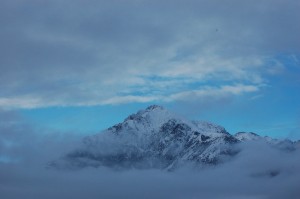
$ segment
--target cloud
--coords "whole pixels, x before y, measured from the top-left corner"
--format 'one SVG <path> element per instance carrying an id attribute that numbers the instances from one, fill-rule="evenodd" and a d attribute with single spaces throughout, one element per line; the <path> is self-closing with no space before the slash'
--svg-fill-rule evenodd
<path id="1" fill-rule="evenodd" d="M 147 95 L 139 92 L 149 90 L 156 100 L 160 93 L 168 92 L 171 87 L 174 94 L 184 91 L 191 86 L 191 82 L 205 84 L 210 87 L 213 80 L 219 79 L 218 86 L 233 84 L 259 84 L 267 82 L 266 72 L 270 71 L 269 63 L 277 61 L 276 54 L 291 53 L 298 59 L 299 47 L 298 37 L 300 30 L 297 25 L 299 3 L 294 1 L 269 0 L 250 2 L 243 2 L 232 0 L 221 6 L 218 1 L 152 1 L 151 2 L 130 0 L 121 3 L 113 1 L 92 1 L 84 2 L 80 0 L 62 2 L 57 0 L 40 2 L 33 0 L 25 1 L 11 1 L 5 0 L 0 2 L 1 48 L 0 101 L 2 107 L 37 107 L 63 105 L 86 105 L 119 100 L 110 100 L 122 97 L 122 91 L 130 90 L 129 96 L 134 96 L 139 91 L 138 101 L 144 101 Z M 161 79 L 170 78 L 170 81 L 161 81 Z M 165 83 L 170 84 L 163 87 Z"/>
<path id="2" fill-rule="evenodd" d="M 254 92 L 259 90 L 260 89 L 256 86 L 250 85 L 236 85 L 232 86 L 224 85 L 223 87 L 217 88 L 207 87 L 201 90 L 196 90 L 184 92 L 179 93 L 171 95 L 167 100 L 167 101 L 178 100 L 194 100 L 200 98 L 207 97 L 211 97 L 216 99 L 221 98 L 232 95 L 238 95 L 249 92 Z"/>
<path id="3" fill-rule="evenodd" d="M 260 85 L 224 85 L 220 87 L 213 87 L 205 86 L 196 90 L 192 90 L 174 93 L 170 93 L 154 95 L 137 96 L 131 95 L 126 95 L 114 97 L 101 102 L 95 102 L 95 104 L 119 104 L 137 102 L 143 102 L 141 103 L 157 101 L 163 102 L 184 101 L 188 101 L 206 98 L 209 97 L 219 99 L 230 96 L 239 95 L 246 93 L 256 92 L 260 90 Z M 162 91 L 158 93 L 163 93 Z"/>

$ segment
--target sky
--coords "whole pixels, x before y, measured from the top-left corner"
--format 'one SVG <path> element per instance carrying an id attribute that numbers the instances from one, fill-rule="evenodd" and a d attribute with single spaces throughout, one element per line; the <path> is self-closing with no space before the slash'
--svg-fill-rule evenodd
<path id="1" fill-rule="evenodd" d="M 1 125 L 6 125 L 16 118 L 32 128 L 56 132 L 71 133 L 84 135 L 96 133 L 112 125 L 120 122 L 129 115 L 152 104 L 159 104 L 190 119 L 210 121 L 222 125 L 231 133 L 242 131 L 249 131 L 278 138 L 300 139 L 300 26 L 298 21 L 300 17 L 300 2 L 293 0 L 255 0 L 251 1 L 229 0 L 220 1 L 214 0 L 154 0 L 150 1 L 142 0 L 107 1 L 101 0 L 44 0 L 0 0 L 0 111 Z"/>

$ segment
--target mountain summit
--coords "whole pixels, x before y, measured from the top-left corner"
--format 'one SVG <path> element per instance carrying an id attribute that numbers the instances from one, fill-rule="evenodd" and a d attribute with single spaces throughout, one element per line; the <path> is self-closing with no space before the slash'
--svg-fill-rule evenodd
<path id="1" fill-rule="evenodd" d="M 63 157 L 64 166 L 79 168 L 90 166 L 94 167 L 127 168 L 149 169 L 151 168 L 172 170 L 177 168 L 181 165 L 189 164 L 196 165 L 218 164 L 226 158 L 229 158 L 239 152 L 234 145 L 240 142 L 251 136 L 256 138 L 256 134 L 239 133 L 234 136 L 230 134 L 222 127 L 212 123 L 200 121 L 191 121 L 171 112 L 161 106 L 153 105 L 147 108 L 129 116 L 121 123 L 115 125 L 102 132 L 95 135 L 86 137 L 83 141 L 83 145 Z"/>

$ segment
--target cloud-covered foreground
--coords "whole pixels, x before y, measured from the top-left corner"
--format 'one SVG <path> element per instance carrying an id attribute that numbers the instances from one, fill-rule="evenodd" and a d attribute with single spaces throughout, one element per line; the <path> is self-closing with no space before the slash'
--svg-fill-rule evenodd
<path id="1" fill-rule="evenodd" d="M 300 182 L 300 155 L 299 150 L 290 152 L 277 150 L 263 143 L 250 143 L 240 146 L 243 150 L 231 161 L 215 167 L 203 168 L 197 171 L 186 168 L 173 172 L 169 172 L 157 170 L 140 170 L 116 171 L 105 168 L 90 168 L 79 170 L 58 170 L 46 168 L 47 162 L 62 155 L 76 143 L 70 135 L 58 136 L 54 133 L 47 136 L 42 136 L 29 128 L 20 128 L 20 124 L 6 123 L 8 125 L 0 125 L 0 155 L 8 157 L 0 162 L 0 197 L 7 199 L 55 198 L 60 199 L 71 198 L 76 199 L 87 198 L 91 199 L 102 198 L 179 198 L 240 198 L 271 199 L 282 198 L 296 199 L 300 194 L 299 186 Z M 12 121 L 15 115 L 11 115 Z"/>

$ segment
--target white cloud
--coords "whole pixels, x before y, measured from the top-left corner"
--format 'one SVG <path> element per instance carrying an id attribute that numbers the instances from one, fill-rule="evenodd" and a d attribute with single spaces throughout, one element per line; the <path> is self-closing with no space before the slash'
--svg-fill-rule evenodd
<path id="1" fill-rule="evenodd" d="M 160 99 L 162 97 L 156 96 L 133 96 L 130 95 L 126 96 L 118 96 L 105 100 L 101 102 L 98 103 L 103 105 L 108 104 L 118 104 L 131 103 L 136 102 L 143 103 L 156 101 Z"/>
<path id="2" fill-rule="evenodd" d="M 16 97 L 12 97 L 14 98 L 0 98 L 0 107 L 9 108 L 33 108 L 41 106 L 42 104 L 40 100 L 35 98 L 22 97 L 18 98 Z"/>
<path id="3" fill-rule="evenodd" d="M 116 96 L 100 99 L 101 95 L 99 96 L 99 100 L 93 98 L 91 99 L 85 99 L 83 102 L 75 99 L 67 104 L 65 101 L 59 99 L 55 100 L 39 98 L 39 96 L 21 96 L 18 98 L 0 98 L 0 107 L 4 107 L 9 109 L 20 108 L 37 108 L 51 106 L 67 106 L 71 105 L 80 106 L 106 105 L 110 105 L 132 103 L 138 102 L 137 103 L 160 102 L 185 101 L 195 100 L 200 99 L 205 99 L 208 97 L 212 98 L 219 99 L 223 97 L 230 97 L 246 93 L 250 93 L 254 92 L 259 91 L 259 86 L 255 85 L 243 85 L 240 84 L 236 85 L 225 85 L 218 87 L 212 87 L 206 86 L 200 89 L 195 90 L 181 91 L 177 90 L 176 92 L 172 93 L 160 94 L 164 92 L 155 95 L 155 92 L 150 95 L 122 95 Z"/>
<path id="4" fill-rule="evenodd" d="M 258 91 L 259 87 L 258 86 L 250 85 L 233 85 L 235 86 L 229 85 L 225 85 L 218 88 L 212 87 L 207 87 L 203 89 L 187 91 L 174 94 L 167 98 L 166 101 L 185 100 L 195 100 L 209 97 L 218 99 L 224 97 L 224 96 L 239 95 L 245 93 Z"/>

